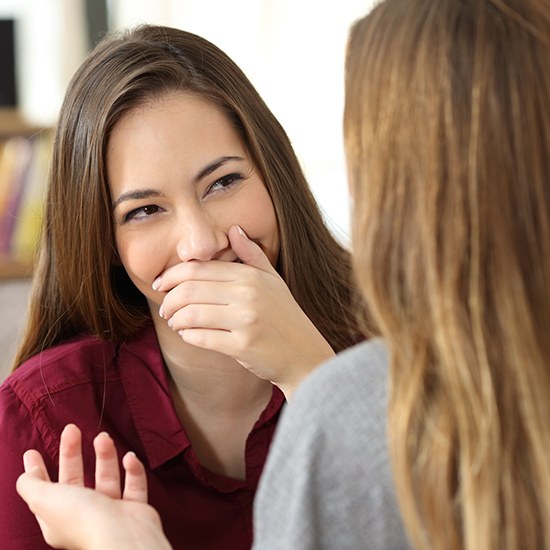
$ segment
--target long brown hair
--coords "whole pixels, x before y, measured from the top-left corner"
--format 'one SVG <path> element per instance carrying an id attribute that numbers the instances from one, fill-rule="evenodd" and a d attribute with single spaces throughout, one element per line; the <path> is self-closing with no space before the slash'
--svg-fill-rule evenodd
<path id="1" fill-rule="evenodd" d="M 550 4 L 547 0 L 385 0 L 354 26 L 349 41 L 346 80 L 345 134 L 351 184 L 355 204 L 353 238 L 356 273 L 371 312 L 391 350 L 391 395 L 389 409 L 389 435 L 394 472 L 403 518 L 417 548 L 485 550 L 550 548 Z"/>
<path id="2" fill-rule="evenodd" d="M 87 333 L 118 342 L 142 326 L 150 317 L 145 302 L 118 262 L 113 232 L 106 166 L 106 151 L 110 132 L 124 113 L 147 100 L 174 90 L 197 94 L 221 107 L 242 136 L 271 196 L 278 220 L 281 245 L 278 269 L 299 304 L 336 351 L 350 346 L 361 337 L 353 312 L 357 294 L 352 283 L 349 254 L 333 237 L 325 225 L 286 134 L 246 77 L 230 58 L 211 43 L 193 34 L 168 27 L 142 26 L 132 31 L 106 37 L 86 58 L 69 85 L 57 125 L 51 171 L 46 200 L 42 245 L 35 275 L 29 320 L 22 344 L 15 360 L 15 368 L 32 355 L 79 333 Z"/>

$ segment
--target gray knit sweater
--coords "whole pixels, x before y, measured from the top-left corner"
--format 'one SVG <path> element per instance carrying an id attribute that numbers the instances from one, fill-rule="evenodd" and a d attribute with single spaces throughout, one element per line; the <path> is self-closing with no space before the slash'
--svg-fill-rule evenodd
<path id="1" fill-rule="evenodd" d="M 387 447 L 386 424 L 388 373 L 388 357 L 386 348 L 380 339 L 363 343 L 343 353 L 320 367 L 299 387 L 285 409 L 270 451 L 255 503 L 255 550 L 354 550 L 364 548 L 371 550 L 409 549 L 395 498 Z"/>

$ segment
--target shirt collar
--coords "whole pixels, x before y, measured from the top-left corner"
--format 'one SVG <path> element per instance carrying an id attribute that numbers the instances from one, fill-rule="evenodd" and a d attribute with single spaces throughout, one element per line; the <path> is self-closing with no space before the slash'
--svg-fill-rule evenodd
<path id="1" fill-rule="evenodd" d="M 119 346 L 119 365 L 121 377 L 134 423 L 146 453 L 149 465 L 153 469 L 163 464 L 191 446 L 190 441 L 176 412 L 171 395 L 167 370 L 164 363 L 153 324 L 151 323 Z M 274 385 L 271 399 L 252 429 L 251 435 L 274 418 L 281 408 L 285 400 L 282 392 Z"/>
<path id="2" fill-rule="evenodd" d="M 189 446 L 190 442 L 176 413 L 170 392 L 168 378 L 153 325 L 149 324 L 121 345 L 119 352 L 119 364 L 122 381 L 136 429 L 146 452 L 150 467 L 154 469 L 174 457 Z"/>

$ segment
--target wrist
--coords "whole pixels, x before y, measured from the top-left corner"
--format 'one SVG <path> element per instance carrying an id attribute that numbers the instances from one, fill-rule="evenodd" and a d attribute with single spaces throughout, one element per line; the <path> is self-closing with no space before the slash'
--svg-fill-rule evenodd
<path id="1" fill-rule="evenodd" d="M 300 367 L 296 367 L 292 369 L 291 376 L 286 380 L 278 382 L 273 382 L 283 393 L 287 401 L 291 399 L 294 392 L 306 378 L 322 364 L 337 355 L 327 343 L 326 347 L 320 349 L 308 356 L 308 358 L 301 363 Z"/>

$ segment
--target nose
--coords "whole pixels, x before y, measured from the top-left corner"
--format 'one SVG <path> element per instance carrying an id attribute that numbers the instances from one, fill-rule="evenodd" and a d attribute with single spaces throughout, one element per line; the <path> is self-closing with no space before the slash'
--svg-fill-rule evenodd
<path id="1" fill-rule="evenodd" d="M 226 249 L 229 245 L 228 236 L 208 215 L 200 210 L 191 212 L 188 209 L 179 224 L 178 231 L 177 255 L 181 261 L 189 261 L 193 260 L 206 261 L 216 258 L 220 252 Z"/>

